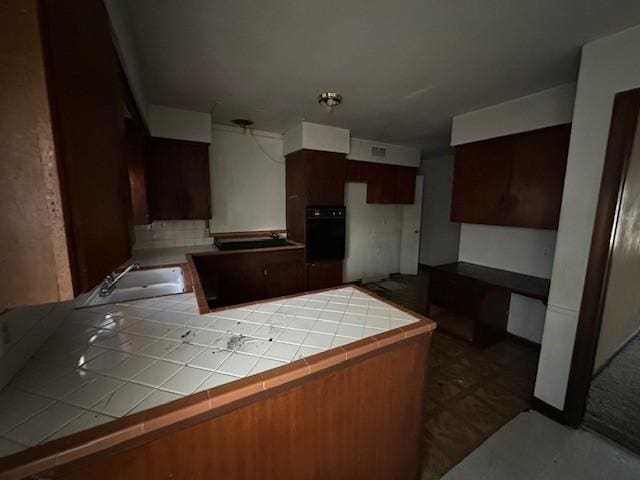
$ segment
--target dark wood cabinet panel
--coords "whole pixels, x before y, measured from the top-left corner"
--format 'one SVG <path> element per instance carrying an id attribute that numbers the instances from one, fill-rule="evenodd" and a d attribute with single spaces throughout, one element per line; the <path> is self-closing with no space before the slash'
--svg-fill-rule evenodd
<path id="1" fill-rule="evenodd" d="M 513 143 L 509 136 L 489 141 L 476 142 L 456 147 L 451 213 L 451 220 L 455 222 L 489 224 L 502 225 L 504 216 L 504 203 L 509 190 L 509 183 L 513 151 Z"/>
<path id="2" fill-rule="evenodd" d="M 146 176 L 146 154 L 147 136 L 145 130 L 132 121 L 127 119 L 125 122 L 125 135 L 124 139 L 125 147 L 125 153 L 128 165 L 129 183 L 131 195 L 133 223 L 137 225 L 147 224 L 151 222 L 151 217 L 149 211 L 147 192 L 148 190 Z"/>
<path id="3" fill-rule="evenodd" d="M 286 155 L 286 215 L 287 233 L 289 240 L 305 243 L 305 207 L 310 206 L 339 206 L 344 204 L 344 187 L 346 171 L 346 162 L 344 154 L 303 149 Z"/>
<path id="4" fill-rule="evenodd" d="M 560 212 L 570 133 L 570 125 L 566 124 L 463 145 L 456 146 L 451 216 L 452 222 L 473 223 L 534 228 L 556 229 Z"/>
<path id="5" fill-rule="evenodd" d="M 392 204 L 397 203 L 397 172 L 395 166 L 384 164 L 369 163 L 367 170 L 367 203 L 388 204 Z"/>
<path id="6" fill-rule="evenodd" d="M 198 299 L 199 308 L 202 314 L 210 308 L 232 305 L 303 292 L 306 286 L 306 267 L 303 248 L 274 249 L 234 251 L 194 254 L 190 255 L 190 262 L 195 270 L 197 281 L 194 277 L 194 287 Z"/>
<path id="7" fill-rule="evenodd" d="M 417 169 L 413 167 L 397 166 L 396 169 L 396 203 L 401 204 L 413 204 L 415 200 L 415 186 Z"/>
<path id="8" fill-rule="evenodd" d="M 72 247 L 70 251 L 76 273 L 74 287 L 76 293 L 87 291 L 130 257 L 130 199 L 127 170 L 123 146 L 124 126 L 123 98 L 119 64 L 113 44 L 109 19 L 102 1 L 45 0 L 41 1 L 43 17 L 42 21 L 47 55 L 47 75 L 58 161 Z"/>
<path id="9" fill-rule="evenodd" d="M 338 286 L 343 284 L 343 261 L 332 261 L 330 262 L 316 262 L 308 264 L 308 289 L 309 291 Z"/>
<path id="10" fill-rule="evenodd" d="M 507 198 L 505 224 L 512 226 L 548 229 L 557 229 L 561 206 L 570 134 L 570 124 L 525 133 L 514 138 L 514 151 L 510 182 L 509 194 Z"/>
<path id="11" fill-rule="evenodd" d="M 367 179 L 367 168 L 368 162 L 359 161 L 351 160 L 346 160 L 346 176 L 345 181 L 347 182 L 366 183 Z"/>
<path id="12" fill-rule="evenodd" d="M 211 218 L 211 202 L 209 170 L 208 144 L 204 143 L 160 138 L 151 138 L 148 158 L 146 163 L 148 183 L 148 194 L 151 212 L 153 220 L 206 219 Z"/>
<path id="13" fill-rule="evenodd" d="M 307 274 L 304 262 L 299 258 L 293 258 L 287 261 L 267 262 L 265 266 L 266 298 L 272 298 L 295 294 L 305 291 Z"/>
<path id="14" fill-rule="evenodd" d="M 415 200 L 415 180 L 418 168 L 353 160 L 347 160 L 345 181 L 350 182 L 367 183 L 367 203 L 390 204 L 413 204 Z"/>
<path id="15" fill-rule="evenodd" d="M 344 190 L 346 163 L 344 154 L 328 152 L 312 151 L 306 151 L 305 154 L 307 166 L 308 205 L 334 205 L 338 206 L 344 204 Z"/>
<path id="16" fill-rule="evenodd" d="M 307 175 L 304 155 L 304 151 L 300 150 L 286 156 L 285 176 L 286 200 L 286 218 L 287 236 L 290 240 L 303 243 L 305 242 L 305 210 L 308 200 Z"/>

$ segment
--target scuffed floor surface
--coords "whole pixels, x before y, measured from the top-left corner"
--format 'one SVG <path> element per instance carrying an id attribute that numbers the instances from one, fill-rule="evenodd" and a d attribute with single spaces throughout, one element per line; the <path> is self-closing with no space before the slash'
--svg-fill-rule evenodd
<path id="1" fill-rule="evenodd" d="M 640 455 L 640 335 L 636 335 L 623 349 L 602 371 L 593 381 L 589 393 L 587 409 L 584 420 L 584 426 L 605 436 Z"/>
<path id="2" fill-rule="evenodd" d="M 640 457 L 619 447 L 596 435 L 583 430 L 573 430 L 563 426 L 535 412 L 526 412 L 519 415 L 492 436 L 476 450 L 444 476 L 443 480 L 598 480 L 606 479 L 625 480 L 637 480 L 640 476 Z"/>
<path id="3" fill-rule="evenodd" d="M 530 408 L 529 401 L 532 395 L 539 353 L 538 349 L 507 339 L 482 350 L 465 341 L 444 333 L 436 331 L 433 338 L 429 361 L 429 381 L 426 387 L 425 400 L 425 421 L 423 437 L 423 480 L 436 480 L 474 450 L 492 434 L 520 413 Z M 418 276 L 394 275 L 390 280 L 364 285 L 377 294 L 421 314 L 425 314 L 428 275 L 426 270 L 421 269 Z"/>

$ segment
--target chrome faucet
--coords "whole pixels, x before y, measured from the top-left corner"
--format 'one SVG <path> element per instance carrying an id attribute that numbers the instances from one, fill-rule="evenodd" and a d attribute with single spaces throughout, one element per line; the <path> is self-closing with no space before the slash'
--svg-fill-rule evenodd
<path id="1" fill-rule="evenodd" d="M 138 270 L 141 265 L 134 263 L 128 266 L 121 272 L 115 277 L 113 272 L 108 275 L 104 280 L 100 289 L 99 296 L 102 297 L 107 297 L 112 293 L 115 288 L 117 283 L 122 277 L 128 273 L 133 270 Z"/>

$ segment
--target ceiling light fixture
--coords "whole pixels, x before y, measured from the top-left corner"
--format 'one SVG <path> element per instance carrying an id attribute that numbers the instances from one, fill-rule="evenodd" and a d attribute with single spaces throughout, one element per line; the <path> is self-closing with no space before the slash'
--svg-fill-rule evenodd
<path id="1" fill-rule="evenodd" d="M 334 108 L 342 103 L 342 97 L 339 93 L 331 92 L 322 92 L 318 97 L 318 103 L 324 107 L 330 113 Z"/>

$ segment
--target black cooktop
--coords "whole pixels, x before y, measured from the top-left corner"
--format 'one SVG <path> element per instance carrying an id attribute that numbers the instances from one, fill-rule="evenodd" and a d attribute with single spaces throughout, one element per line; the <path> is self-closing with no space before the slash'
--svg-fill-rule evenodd
<path id="1" fill-rule="evenodd" d="M 219 250 L 225 251 L 226 250 L 236 250 L 245 249 L 264 248 L 282 246 L 288 245 L 287 239 L 273 236 L 255 236 L 253 237 L 219 239 L 215 239 L 215 244 Z"/>

